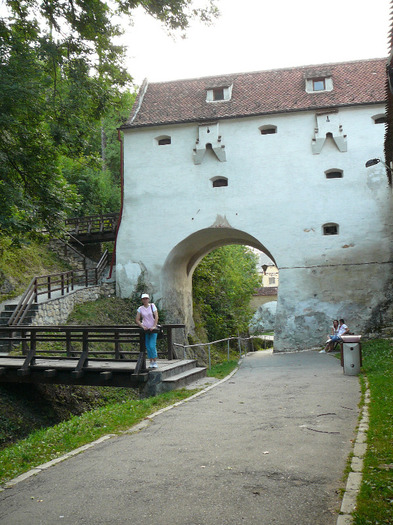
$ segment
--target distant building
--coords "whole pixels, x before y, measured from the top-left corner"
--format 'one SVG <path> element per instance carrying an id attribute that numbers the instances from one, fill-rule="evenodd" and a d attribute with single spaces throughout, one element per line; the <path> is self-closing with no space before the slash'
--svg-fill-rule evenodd
<path id="1" fill-rule="evenodd" d="M 251 307 L 256 310 L 260 306 L 269 302 L 277 301 L 278 293 L 278 287 L 261 287 L 256 289 L 251 299 L 250 304 Z"/>

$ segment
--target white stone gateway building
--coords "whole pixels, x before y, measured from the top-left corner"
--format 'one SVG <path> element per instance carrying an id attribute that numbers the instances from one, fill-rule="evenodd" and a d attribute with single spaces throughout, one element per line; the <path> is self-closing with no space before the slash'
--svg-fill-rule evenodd
<path id="1" fill-rule="evenodd" d="M 280 279 L 275 332 L 275 351 L 292 351 L 321 345 L 333 318 L 343 317 L 354 332 L 363 333 L 377 329 L 390 304 L 392 265 L 392 201 L 391 190 L 382 162 L 366 169 L 365 162 L 372 158 L 382 158 L 385 126 L 385 58 L 237 74 L 159 83 L 143 83 L 130 118 L 122 128 L 124 135 L 124 196 L 117 248 L 116 276 L 118 296 L 129 297 L 142 273 L 148 290 L 161 307 L 165 308 L 171 322 L 184 322 L 192 332 L 192 277 L 194 269 L 205 255 L 219 246 L 236 243 L 252 246 L 266 253 L 278 267 Z"/>

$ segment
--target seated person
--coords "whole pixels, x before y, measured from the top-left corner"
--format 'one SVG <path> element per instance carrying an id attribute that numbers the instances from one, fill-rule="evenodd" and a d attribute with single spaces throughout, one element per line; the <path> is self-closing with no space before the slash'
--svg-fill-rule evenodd
<path id="1" fill-rule="evenodd" d="M 342 342 L 341 336 L 349 333 L 349 329 L 345 323 L 344 319 L 340 319 L 337 327 L 337 320 L 333 321 L 332 335 L 329 336 L 329 340 L 327 341 L 325 349 L 319 353 L 329 352 L 333 350 L 336 343 L 338 342 Z"/>

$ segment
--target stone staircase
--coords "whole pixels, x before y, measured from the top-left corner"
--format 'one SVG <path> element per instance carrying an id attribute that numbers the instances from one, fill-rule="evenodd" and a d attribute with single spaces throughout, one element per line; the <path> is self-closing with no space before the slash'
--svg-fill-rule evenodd
<path id="1" fill-rule="evenodd" d="M 0 313 L 0 326 L 7 326 L 9 320 L 17 305 L 16 303 L 14 304 L 5 304 L 2 311 Z M 38 305 L 34 304 L 30 306 L 30 307 L 23 321 L 23 325 L 30 325 L 32 322 L 38 310 Z M 9 342 L 0 340 L 0 353 L 7 353 L 11 350 Z M 17 329 L 14 333 L 19 335 Z"/>
<path id="2" fill-rule="evenodd" d="M 149 371 L 149 378 L 144 390 L 144 394 L 148 396 L 153 396 L 161 393 L 184 387 L 197 380 L 206 376 L 207 371 L 206 367 L 199 367 L 196 360 L 182 360 L 170 361 L 158 360 L 159 366 L 158 370 Z"/>
<path id="3" fill-rule="evenodd" d="M 0 314 L 0 326 L 7 326 L 9 320 L 12 314 L 17 306 L 17 304 L 5 304 L 3 310 Z M 34 304 L 29 307 L 29 310 L 26 315 L 23 321 L 23 325 L 30 325 L 32 322 L 38 310 L 38 304 Z"/>
<path id="4" fill-rule="evenodd" d="M 94 268 L 97 263 L 85 255 L 75 248 L 64 242 L 59 239 L 52 239 L 49 243 L 49 247 L 51 251 L 57 254 L 59 258 L 66 262 L 75 270 L 82 270 L 86 268 Z"/>

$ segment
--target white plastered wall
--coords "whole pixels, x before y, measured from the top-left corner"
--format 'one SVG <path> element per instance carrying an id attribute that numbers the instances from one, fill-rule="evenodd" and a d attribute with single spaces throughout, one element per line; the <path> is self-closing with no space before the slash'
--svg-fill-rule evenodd
<path id="1" fill-rule="evenodd" d="M 347 152 L 340 151 L 332 138 L 327 138 L 319 154 L 313 154 L 312 143 L 317 122 L 315 112 L 304 112 L 222 121 L 218 123 L 221 143 L 225 148 L 225 162 L 220 161 L 212 150 L 207 150 L 200 165 L 194 163 L 194 150 L 198 134 L 198 124 L 152 127 L 130 130 L 124 132 L 124 154 L 125 162 L 123 215 L 118 237 L 116 274 L 118 294 L 125 297 L 131 295 L 142 269 L 148 289 L 165 308 L 172 322 L 184 322 L 192 330 L 192 272 L 201 258 L 219 245 L 234 243 L 248 244 L 266 252 L 276 262 L 280 275 L 275 342 L 275 351 L 297 350 L 319 345 L 330 326 L 332 318 L 344 317 L 353 330 L 360 332 L 371 328 L 386 297 L 391 271 L 391 242 L 392 220 L 391 192 L 382 164 L 365 169 L 366 160 L 383 155 L 384 125 L 375 125 L 372 116 L 385 111 L 381 105 L 339 109 L 338 118 L 347 142 Z M 339 235 L 323 236 L 322 227 L 328 223 L 339 224 Z M 343 179 L 326 179 L 325 170 L 343 170 Z M 261 135 L 259 127 L 272 124 L 277 127 L 277 134 Z M 213 187 L 212 178 L 227 177 L 228 187 Z M 155 137 L 171 136 L 171 144 L 159 146 Z"/>

